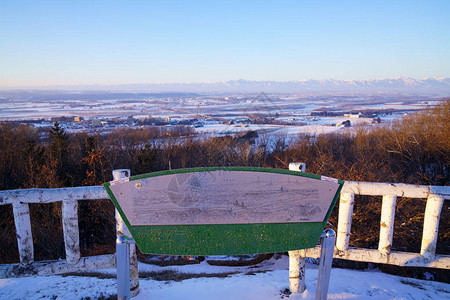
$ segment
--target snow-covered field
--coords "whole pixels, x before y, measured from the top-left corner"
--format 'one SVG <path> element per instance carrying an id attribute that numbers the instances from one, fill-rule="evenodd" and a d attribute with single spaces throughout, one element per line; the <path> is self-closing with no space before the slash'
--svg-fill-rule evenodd
<path id="1" fill-rule="evenodd" d="M 194 299 L 234 300 L 247 299 L 314 299 L 317 276 L 317 265 L 307 264 L 306 277 L 307 290 L 303 293 L 294 295 L 286 292 L 289 286 L 288 257 L 284 255 L 254 266 L 238 267 L 210 266 L 206 261 L 194 265 L 162 267 L 140 263 L 139 267 L 140 275 L 140 293 L 133 299 L 137 300 L 152 299 L 181 299 L 185 300 Z M 332 268 L 328 299 L 450 299 L 450 284 L 407 278 L 385 274 L 375 270 L 360 271 Z M 105 269 L 87 276 L 61 276 L 33 277 L 10 279 L 0 279 L 0 299 L 86 299 L 107 298 L 117 293 L 116 286 L 115 269 Z M 102 279 L 98 277 L 108 277 Z"/>
<path id="2" fill-rule="evenodd" d="M 233 134 L 250 131 L 257 131 L 260 133 L 266 132 L 272 136 L 297 136 L 300 134 L 307 134 L 316 135 L 334 133 L 345 133 L 351 131 L 351 128 L 346 128 L 340 125 L 349 118 L 334 118 L 322 118 L 316 121 L 307 122 L 307 125 L 285 125 L 263 124 L 239 124 L 235 125 L 219 124 L 205 124 L 203 127 L 195 128 L 195 131 L 199 133 L 216 136 Z M 372 119 L 363 118 L 359 119 L 350 119 L 352 126 L 364 126 L 375 127 L 378 125 L 372 123 Z M 392 122 L 393 118 L 383 118 L 383 122 L 386 123 Z"/>
<path id="3" fill-rule="evenodd" d="M 257 94 L 227 95 L 197 95 L 183 94 L 169 96 L 145 93 L 117 93 L 101 92 L 97 93 L 45 92 L 15 92 L 5 93 L 0 92 L 0 121 L 34 120 L 33 127 L 50 127 L 54 122 L 50 118 L 65 117 L 65 122 L 61 125 L 69 132 L 81 132 L 85 131 L 108 132 L 118 127 L 138 128 L 141 124 L 129 122 L 125 125 L 127 119 L 142 120 L 150 117 L 174 124 L 180 122 L 185 125 L 192 125 L 196 122 L 205 127 L 195 126 L 194 131 L 215 136 L 234 134 L 251 130 L 264 131 L 269 135 L 295 136 L 301 134 L 317 135 L 337 132 L 341 133 L 350 131 L 356 126 L 378 126 L 372 122 L 374 117 L 380 118 L 383 124 L 402 118 L 406 114 L 416 112 L 439 103 L 439 98 L 393 95 L 389 96 L 371 94 L 356 96 L 348 95 L 322 96 L 283 94 L 276 94 L 268 96 L 263 93 Z M 341 126 L 344 121 L 351 121 L 350 129 Z M 103 120 L 102 126 L 93 124 L 93 120 Z M 84 121 L 75 121 L 73 117 L 84 118 Z M 361 118 L 353 118 L 357 113 L 361 113 Z M 265 124 L 247 124 L 260 122 Z M 353 116 L 346 116 L 350 111 Z"/>
<path id="4" fill-rule="evenodd" d="M 265 131 L 272 134 L 292 134 L 294 135 L 302 133 L 314 133 L 318 134 L 329 133 L 339 131 L 340 128 L 335 126 L 316 125 L 294 126 L 289 126 L 266 124 L 235 125 L 215 124 L 210 125 L 206 125 L 203 127 L 195 128 L 195 132 L 219 135 L 234 134 L 240 132 L 245 132 L 254 130 L 259 131 Z"/>
<path id="5" fill-rule="evenodd" d="M 180 119 L 199 118 L 208 119 L 213 116 L 217 116 L 229 119 L 247 117 L 254 114 L 261 114 L 267 116 L 273 116 L 277 115 L 279 119 L 301 118 L 309 115 L 313 111 L 343 112 L 364 110 L 368 109 L 404 111 L 415 111 L 424 109 L 428 106 L 437 104 L 439 101 L 426 97 L 422 98 L 396 95 L 389 97 L 368 94 L 360 97 L 346 96 L 329 96 L 315 97 L 308 95 L 272 95 L 268 96 L 264 94 L 254 95 L 209 96 L 205 95 L 190 95 L 166 97 L 150 94 L 110 94 L 106 92 L 95 94 L 60 92 L 55 95 L 52 91 L 41 94 L 33 91 L 21 93 L 17 91 L 8 93 L 0 91 L 0 120 L 37 120 L 43 118 L 48 119 L 52 117 L 75 116 L 83 117 L 87 119 L 123 117 L 134 116 Z"/>

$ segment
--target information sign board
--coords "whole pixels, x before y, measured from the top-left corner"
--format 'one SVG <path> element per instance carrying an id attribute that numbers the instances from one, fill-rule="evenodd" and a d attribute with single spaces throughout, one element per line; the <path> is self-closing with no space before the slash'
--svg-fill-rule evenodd
<path id="1" fill-rule="evenodd" d="M 183 169 L 145 174 L 103 184 L 128 227 L 140 250 L 145 253 L 175 255 L 223 255 L 278 252 L 314 247 L 319 239 L 340 191 L 343 181 L 312 174 L 278 169 L 240 167 Z"/>

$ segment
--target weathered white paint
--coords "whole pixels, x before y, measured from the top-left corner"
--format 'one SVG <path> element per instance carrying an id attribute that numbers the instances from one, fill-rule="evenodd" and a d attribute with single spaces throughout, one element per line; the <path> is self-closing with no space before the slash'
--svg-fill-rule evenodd
<path id="1" fill-rule="evenodd" d="M 427 198 L 431 196 L 438 196 L 446 199 L 450 199 L 450 188 L 447 186 L 432 186 L 416 185 L 397 183 L 382 183 L 362 182 L 346 181 L 340 193 L 352 193 L 362 195 L 382 196 L 387 195 L 395 195 L 399 197 L 416 198 Z"/>
<path id="2" fill-rule="evenodd" d="M 78 204 L 77 200 L 63 200 L 62 203 L 62 218 L 64 238 L 65 245 L 66 261 L 69 263 L 74 264 L 78 262 L 80 258 L 79 230 L 78 223 Z"/>
<path id="3" fill-rule="evenodd" d="M 17 202 L 13 204 L 13 210 L 15 226 L 18 246 L 20 261 L 20 263 L 25 265 L 32 264 L 34 260 L 34 252 L 32 235 L 30 217 L 29 208 L 28 204 L 17 201 Z"/>
<path id="4" fill-rule="evenodd" d="M 294 162 L 289 164 L 289 170 L 294 171 L 302 172 L 306 172 L 306 165 L 307 164 L 298 162 Z"/>
<path id="5" fill-rule="evenodd" d="M 444 201 L 442 197 L 432 196 L 427 199 L 424 221 L 423 234 L 421 246 L 421 254 L 425 259 L 432 260 L 435 255 L 436 245 L 438 234 L 439 222 L 440 216 Z"/>
<path id="6" fill-rule="evenodd" d="M 131 234 L 126 226 L 125 222 L 123 220 L 117 210 L 115 210 L 116 224 L 117 236 L 121 236 L 124 235 L 128 237 L 128 238 L 132 238 Z M 113 180 L 115 181 L 129 177 L 130 171 L 129 169 L 121 169 L 117 170 L 113 170 Z"/>
<path id="7" fill-rule="evenodd" d="M 384 195 L 382 200 L 382 204 L 380 226 L 380 230 L 379 243 L 378 250 L 383 254 L 389 254 L 392 245 L 394 225 L 395 212 L 395 208 L 397 196 L 393 195 Z"/>
<path id="8" fill-rule="evenodd" d="M 31 189 L 23 189 L 0 191 L 0 205 L 12 204 L 20 202 L 25 203 L 49 203 L 67 200 L 85 200 L 108 199 L 110 198 L 102 186 L 86 186 L 84 187 L 58 188 L 52 189 L 39 189 L 35 188 Z"/>
<path id="9" fill-rule="evenodd" d="M 136 244 L 129 244 L 130 252 L 130 289 L 131 297 L 136 296 L 139 292 L 139 283 L 138 264 L 137 257 Z M 115 210 L 116 224 L 117 236 L 120 236 L 124 235 L 131 239 L 132 235 L 117 210 Z M 130 170 L 128 169 L 113 170 L 113 181 L 119 181 L 126 178 L 130 177 Z"/>
<path id="10" fill-rule="evenodd" d="M 115 267 L 115 257 L 114 253 L 109 255 L 83 257 L 75 264 L 66 263 L 67 260 L 34 262 L 32 265 L 8 264 L 0 265 L 0 278 L 38 276 L 46 276 L 56 274 L 62 274 L 72 272 L 111 268 Z"/>
<path id="11" fill-rule="evenodd" d="M 336 248 L 341 251 L 344 251 L 348 249 L 350 235 L 351 233 L 351 227 L 355 193 L 341 192 L 340 196 L 339 209 L 338 222 L 337 235 Z"/>
<path id="12" fill-rule="evenodd" d="M 381 253 L 375 249 L 355 248 L 351 248 L 345 251 L 340 251 L 335 248 L 334 258 L 338 258 L 355 261 L 378 263 L 401 266 L 416 267 L 425 267 L 445 269 L 450 269 L 450 255 L 436 255 L 433 261 L 424 258 L 420 253 L 401 252 L 393 251 L 386 255 Z M 320 258 L 320 247 L 316 247 L 314 248 L 306 249 L 306 256 L 313 258 Z"/>
<path id="13" fill-rule="evenodd" d="M 130 292 L 132 297 L 136 296 L 139 292 L 140 291 L 139 284 L 138 264 L 137 255 L 136 244 L 130 244 Z"/>
<path id="14" fill-rule="evenodd" d="M 306 253 L 305 249 L 301 249 L 303 250 L 288 251 L 289 259 L 289 285 L 291 293 L 302 293 L 306 289 L 305 276 L 305 261 Z"/>
<path id="15" fill-rule="evenodd" d="M 289 258 L 289 281 L 290 291 L 293 293 L 302 293 L 306 289 L 305 266 L 305 261 L 306 253 L 304 249 L 300 249 L 302 250 L 290 251 L 288 252 Z M 289 170 L 291 171 L 306 172 L 306 163 L 301 163 L 295 162 L 289 164 Z"/>

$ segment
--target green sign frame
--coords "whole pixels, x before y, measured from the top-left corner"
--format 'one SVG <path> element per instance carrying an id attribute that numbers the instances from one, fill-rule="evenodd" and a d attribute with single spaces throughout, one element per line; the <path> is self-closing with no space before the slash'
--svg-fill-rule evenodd
<path id="1" fill-rule="evenodd" d="M 252 254 L 281 252 L 315 247 L 334 207 L 343 185 L 344 181 L 313 174 L 279 169 L 247 167 L 211 167 L 209 168 L 195 168 L 171 170 L 131 176 L 128 181 L 135 181 L 160 176 L 187 173 L 220 171 L 232 171 L 259 172 L 281 174 L 305 177 L 320 180 L 332 181 L 340 185 L 339 186 L 323 221 L 319 222 L 286 223 L 236 224 L 180 225 L 148 225 L 132 226 L 112 191 L 110 182 L 104 183 L 103 185 L 119 213 L 130 231 L 141 252 L 150 254 L 173 255 L 229 255 Z"/>

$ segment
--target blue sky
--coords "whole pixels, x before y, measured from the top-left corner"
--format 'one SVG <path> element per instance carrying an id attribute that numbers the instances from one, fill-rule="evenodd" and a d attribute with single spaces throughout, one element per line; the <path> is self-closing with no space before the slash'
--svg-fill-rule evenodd
<path id="1" fill-rule="evenodd" d="M 0 86 L 40 86 L 60 84 L 98 84 L 225 81 L 239 79 L 280 81 L 310 79 L 367 79 L 390 78 L 402 76 L 418 78 L 431 77 L 450 77 L 450 1 L 391 1 L 230 1 L 44 1 L 0 0 Z"/>

